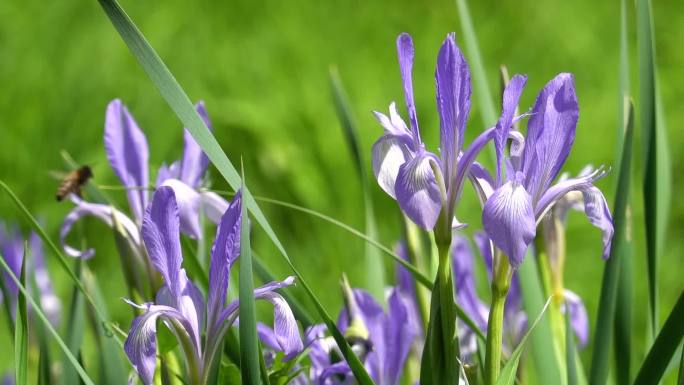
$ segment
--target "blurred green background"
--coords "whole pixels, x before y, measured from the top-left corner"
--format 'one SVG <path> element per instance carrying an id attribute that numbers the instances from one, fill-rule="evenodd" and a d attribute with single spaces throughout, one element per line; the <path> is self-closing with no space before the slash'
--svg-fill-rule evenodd
<path id="1" fill-rule="evenodd" d="M 300 204 L 362 229 L 365 221 L 361 188 L 331 100 L 327 70 L 336 64 L 350 98 L 360 132 L 366 162 L 370 164 L 370 147 L 382 132 L 370 110 L 385 111 L 391 100 L 403 101 L 394 41 L 400 31 L 412 33 L 416 46 L 414 84 L 422 134 L 431 148 L 436 150 L 438 134 L 433 75 L 438 47 L 447 32 L 456 30 L 458 43 L 463 44 L 457 10 L 454 1 L 234 1 L 122 1 L 125 7 L 193 100 L 205 100 L 218 140 L 235 165 L 243 159 L 251 191 L 260 195 Z M 59 151 L 65 148 L 79 163 L 92 165 L 97 185 L 119 184 L 106 161 L 102 138 L 105 106 L 113 98 L 123 99 L 148 137 L 152 172 L 160 163 L 181 157 L 182 127 L 115 32 L 96 1 L 0 1 L 0 178 L 12 187 L 33 213 L 43 218 L 54 240 L 70 203 L 55 203 L 54 193 L 58 183 L 47 172 L 65 170 Z M 522 2 L 486 0 L 469 4 L 493 95 L 498 95 L 498 66 L 505 63 L 511 72 L 530 75 L 520 108 L 527 109 L 544 83 L 561 70 L 574 73 L 581 109 L 575 144 L 564 170 L 576 174 L 586 163 L 615 165 L 619 36 L 619 2 L 572 1 Z M 321 221 L 287 209 L 263 204 L 265 212 L 299 268 L 334 315 L 341 304 L 337 282 L 345 271 L 354 285 L 362 285 L 364 241 Z M 684 189 L 682 162 L 684 79 L 684 2 L 654 2 L 657 65 L 672 158 L 673 191 Z M 600 257 L 600 233 L 577 213 L 569 221 L 566 286 L 584 297 L 593 324 L 603 267 Z M 87 264 L 97 272 L 118 321 L 127 328 L 130 314 L 120 298 L 126 295 L 110 230 L 93 219 L 83 225 L 88 245 L 98 247 L 96 256 Z M 659 268 L 662 320 L 684 287 L 681 275 L 684 221 L 684 204 L 674 192 L 666 245 Z M 634 196 L 636 360 L 640 361 L 646 326 L 646 268 L 642 226 L 640 142 L 637 126 Z M 391 245 L 400 237 L 397 205 L 373 183 L 373 196 L 382 244 Z M 289 273 L 263 233 L 256 232 L 254 245 L 279 277 Z M 481 226 L 477 201 L 467 193 L 458 210 L 459 219 L 470 224 L 469 233 Z M 469 142 L 484 129 L 475 95 L 466 137 Z M 632 89 L 637 91 L 634 16 L 629 6 Z M 0 198 L 0 218 L 10 223 L 21 218 L 8 198 Z M 71 286 L 54 262 L 50 265 L 62 299 L 68 298 Z M 599 184 L 612 203 L 616 173 L 611 174 Z M 213 167 L 211 173 L 215 188 L 227 188 Z M 109 192 L 122 207 L 126 207 L 124 193 Z"/>

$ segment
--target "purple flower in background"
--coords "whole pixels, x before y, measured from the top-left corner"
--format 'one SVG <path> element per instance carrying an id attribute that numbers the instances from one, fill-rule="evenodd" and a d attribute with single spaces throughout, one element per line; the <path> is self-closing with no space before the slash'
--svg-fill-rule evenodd
<path id="1" fill-rule="evenodd" d="M 347 306 L 338 319 L 338 327 L 345 335 L 352 348 L 364 365 L 376 384 L 397 385 L 401 377 L 406 360 L 413 342 L 419 331 L 410 321 L 410 299 L 403 295 L 397 286 L 388 290 L 388 308 L 386 312 L 366 291 L 346 288 L 345 302 Z M 319 385 L 355 384 L 352 373 L 333 338 L 326 335 L 327 329 L 324 325 L 314 325 L 306 330 L 306 342 L 310 349 L 311 367 L 309 377 L 312 384 Z"/>
<path id="2" fill-rule="evenodd" d="M 58 325 L 60 320 L 61 303 L 55 293 L 45 265 L 42 242 L 36 233 L 31 232 L 28 240 L 29 258 L 26 262 L 27 289 L 31 290 L 33 280 L 38 291 L 40 307 L 53 325 Z M 16 277 L 20 277 L 22 264 L 24 260 L 24 238 L 17 228 L 8 227 L 0 221 L 0 253 Z M 10 300 L 12 310 L 15 311 L 19 290 L 13 279 L 5 271 L 2 278 L 10 298 L 0 296 L 0 300 Z"/>
<path id="3" fill-rule="evenodd" d="M 495 142 L 497 157 L 497 169 L 495 181 L 482 169 L 477 170 L 476 180 L 480 186 L 479 191 L 492 194 L 484 198 L 483 223 L 485 230 L 495 246 L 507 255 L 512 266 L 517 268 L 522 262 L 528 246 L 535 236 L 537 225 L 548 210 L 570 191 L 578 191 L 583 194 L 585 211 L 592 224 L 603 230 L 603 258 L 608 257 L 613 230 L 612 220 L 604 195 L 592 184 L 605 175 L 604 169 L 600 168 L 586 175 L 561 181 L 551 186 L 567 157 L 573 143 L 578 116 L 578 106 L 572 75 L 563 72 L 550 81 L 541 91 L 530 114 L 526 138 L 511 129 L 511 118 L 526 79 L 520 75 L 514 76 L 504 92 L 504 112 L 496 128 Z M 508 139 L 513 139 L 508 157 L 503 156 Z"/>
<path id="4" fill-rule="evenodd" d="M 420 135 L 413 94 L 412 73 L 414 50 L 411 36 L 403 32 L 397 39 L 398 56 L 409 120 L 408 126 L 398 114 L 395 103 L 391 103 L 389 117 L 379 112 L 374 114 L 384 129 L 384 134 L 373 146 L 372 153 L 374 173 L 382 189 L 396 199 L 404 213 L 423 229 L 432 230 L 442 210 L 446 210 L 446 218 L 451 218 L 464 181 L 477 155 L 494 134 L 494 128 L 485 131 L 463 152 L 465 127 L 470 109 L 471 84 L 468 65 L 455 42 L 455 36 L 452 32 L 446 38 L 439 51 L 435 74 L 437 106 L 440 118 L 440 157 L 427 151 Z"/>
<path id="5" fill-rule="evenodd" d="M 149 168 L 148 164 L 149 152 L 146 137 L 124 104 L 118 99 L 111 102 L 107 108 L 105 123 L 104 143 L 109 163 L 126 190 L 132 218 L 109 205 L 86 202 L 72 194 L 71 199 L 77 205 L 64 219 L 60 232 L 60 239 L 65 252 L 70 256 L 88 258 L 94 254 L 94 249 L 81 251 L 66 244 L 66 239 L 74 224 L 84 216 L 94 216 L 113 228 L 117 221 L 125 232 L 125 236 L 141 249 L 142 245 L 139 229 L 149 197 Z M 184 129 L 184 149 L 182 158 L 169 165 L 162 165 L 158 171 L 155 187 L 168 186 L 175 190 L 179 210 L 181 231 L 194 239 L 202 236 L 199 221 L 200 208 L 203 207 L 211 220 L 217 223 L 228 205 L 226 201 L 214 193 L 197 191 L 200 187 L 209 162 L 207 157 L 188 131 Z M 197 111 L 209 128 L 212 128 L 203 101 L 196 105 Z"/>
<path id="6" fill-rule="evenodd" d="M 227 330 L 236 321 L 239 305 L 237 299 L 226 305 L 227 291 L 231 267 L 239 257 L 241 217 L 241 194 L 238 192 L 221 219 L 211 253 L 208 296 L 206 304 L 200 291 L 187 277 L 182 265 L 183 259 L 181 252 L 179 208 L 174 190 L 166 185 L 157 189 L 143 217 L 142 226 L 142 237 L 152 263 L 163 277 L 164 286 L 158 291 L 155 302 L 136 306 L 144 310 L 143 314 L 134 319 L 124 346 L 126 354 L 144 383 L 151 384 L 156 370 L 157 351 L 156 334 L 159 319 L 175 334 L 183 351 L 192 383 L 205 383 L 208 372 L 216 355 L 221 353 L 223 339 Z M 274 305 L 275 338 L 287 354 L 295 354 L 303 349 L 295 319 L 288 305 L 275 290 L 293 284 L 293 276 L 281 282 L 272 282 L 256 289 L 254 293 L 255 298 L 267 300 Z M 202 331 L 207 334 L 202 345 Z"/>

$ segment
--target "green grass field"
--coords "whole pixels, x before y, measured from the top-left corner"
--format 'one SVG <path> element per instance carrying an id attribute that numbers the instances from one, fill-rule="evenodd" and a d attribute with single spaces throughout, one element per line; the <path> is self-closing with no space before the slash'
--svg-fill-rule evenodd
<path id="1" fill-rule="evenodd" d="M 235 165 L 242 159 L 252 193 L 303 205 L 363 230 L 364 218 L 362 191 L 332 103 L 328 74 L 330 66 L 336 66 L 346 87 L 360 132 L 365 159 L 370 165 L 370 147 L 382 132 L 370 111 L 386 111 L 390 100 L 403 101 L 394 43 L 398 32 L 411 32 L 417 45 L 414 84 L 422 133 L 430 148 L 437 149 L 439 120 L 434 105 L 434 69 L 438 47 L 447 32 L 456 31 L 458 44 L 463 44 L 456 4 L 452 1 L 248 1 L 126 1 L 121 2 L 193 100 L 204 100 L 214 125 L 214 134 Z M 53 239 L 58 239 L 59 225 L 72 204 L 55 202 L 54 195 L 58 183 L 48 172 L 67 170 L 59 152 L 66 149 L 79 163 L 92 165 L 97 186 L 118 185 L 103 150 L 104 109 L 111 99 L 122 98 L 148 137 L 152 173 L 159 164 L 180 158 L 182 150 L 182 127 L 118 36 L 96 1 L 6 1 L 0 4 L 0 176 L 44 223 Z M 528 73 L 529 81 L 520 106 L 531 106 L 539 89 L 557 72 L 574 72 L 580 107 L 580 117 L 575 144 L 564 170 L 576 174 L 586 163 L 615 165 L 618 107 L 619 1 L 500 2 L 471 0 L 471 12 L 493 95 L 499 100 L 498 65 L 505 64 L 512 73 Z M 684 101 L 684 2 L 654 2 L 656 60 L 672 165 L 672 205 L 659 274 L 661 322 L 684 287 L 680 269 L 684 250 L 684 205 L 676 191 L 683 191 Z M 338 228 L 307 215 L 265 203 L 262 207 L 297 265 L 329 309 L 336 313 L 341 304 L 338 282 L 344 271 L 355 286 L 363 285 L 364 242 Z M 604 262 L 600 258 L 600 232 L 589 225 L 582 215 L 574 214 L 569 220 L 566 286 L 584 298 L 592 324 L 595 317 Z M 127 329 L 131 317 L 123 298 L 127 295 L 110 229 L 93 219 L 81 226 L 87 244 L 97 248 L 97 255 L 88 263 L 99 278 L 114 316 Z M 645 342 L 647 298 L 643 220 L 640 127 L 636 126 L 633 186 L 634 256 L 636 363 L 641 361 Z M 398 206 L 372 182 L 372 189 L 381 243 L 391 245 L 401 236 Z M 280 277 L 290 273 L 262 231 L 255 231 L 253 246 Z M 469 223 L 468 233 L 481 228 L 480 210 L 472 193 L 466 193 L 458 210 L 460 220 Z M 635 14 L 629 9 L 632 88 L 637 99 Z M 484 129 L 476 94 L 466 136 L 468 142 Z M 48 257 L 60 297 L 67 302 L 72 285 Z M 0 197 L 0 219 L 8 223 L 21 220 L 9 199 Z M 612 204 L 617 174 L 613 172 L 598 184 Z M 210 172 L 214 188 L 227 190 L 227 185 L 213 167 Z M 11 368 L 11 350 L 0 351 L 0 368 Z M 113 200 L 126 208 L 125 195 L 119 191 L 107 191 Z M 587 366 L 591 349 L 585 349 L 581 357 Z M 309 305 L 299 288 L 293 292 Z M 4 332 L 1 343 L 10 343 Z M 386 259 L 388 272 L 394 268 Z"/>

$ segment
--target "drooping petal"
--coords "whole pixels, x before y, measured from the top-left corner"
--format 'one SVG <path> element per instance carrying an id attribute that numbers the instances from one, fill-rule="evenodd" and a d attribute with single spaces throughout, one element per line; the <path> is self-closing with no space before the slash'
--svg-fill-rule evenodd
<path id="1" fill-rule="evenodd" d="M 188 333 L 184 328 L 189 326 L 183 316 L 175 309 L 167 306 L 153 305 L 148 304 L 143 308 L 147 308 L 146 312 L 134 319 L 124 345 L 124 350 L 128 358 L 145 385 L 152 384 L 156 367 L 156 363 L 157 343 L 156 339 L 157 327 L 157 320 L 161 318 L 172 323 L 176 323 L 183 327 L 179 328 L 172 327 L 173 333 Z M 193 352 L 190 354 L 197 354 L 197 352 Z M 195 349 L 200 348 L 195 345 Z"/>
<path id="2" fill-rule="evenodd" d="M 215 327 L 214 323 L 216 319 L 225 305 L 229 280 L 230 270 L 233 264 L 238 258 L 240 251 L 241 209 L 242 202 L 241 195 L 241 191 L 238 192 L 223 215 L 220 223 L 217 229 L 216 237 L 211 252 L 211 258 L 209 276 L 208 307 L 209 328 Z"/>
<path id="3" fill-rule="evenodd" d="M 497 160 L 497 184 L 502 185 L 502 166 L 505 146 L 508 139 L 513 120 L 514 114 L 518 105 L 519 99 L 527 80 L 527 76 L 515 74 L 511 79 L 504 91 L 503 98 L 502 113 L 496 125 L 496 134 L 494 138 Z"/>
<path id="4" fill-rule="evenodd" d="M 442 204 L 442 200 L 440 190 L 436 181 L 434 173 L 430 163 L 435 159 L 426 153 L 422 153 L 400 166 L 395 185 L 396 199 L 404 213 L 415 223 L 425 230 L 432 230 L 439 216 Z"/>
<path id="5" fill-rule="evenodd" d="M 535 215 L 537 219 L 538 223 L 546 212 L 553 207 L 555 204 L 569 193 L 573 191 L 583 191 L 593 187 L 593 183 L 606 175 L 606 170 L 602 167 L 600 167 L 589 174 L 588 174 L 573 178 L 562 180 L 544 191 L 541 197 L 535 205 Z"/>
<path id="6" fill-rule="evenodd" d="M 528 123 L 528 129 L 523 158 L 523 171 L 526 177 L 525 186 L 530 193 L 535 203 L 543 192 L 557 176 L 571 149 L 574 139 L 579 113 L 577 98 L 575 92 L 573 76 L 567 73 L 561 73 L 547 83 L 537 98 Z"/>
<path id="7" fill-rule="evenodd" d="M 582 190 L 584 201 L 584 207 L 587 217 L 591 223 L 602 231 L 602 235 L 603 251 L 602 255 L 603 259 L 608 259 L 610 255 L 610 252 L 614 230 L 613 222 L 611 213 L 605 198 L 602 192 L 597 188 L 592 186 Z"/>
<path id="8" fill-rule="evenodd" d="M 410 35 L 406 33 L 402 33 L 398 37 L 396 42 L 401 76 L 402 78 L 406 104 L 409 116 L 411 130 L 416 141 L 420 141 L 419 131 L 414 100 L 412 81 L 412 72 L 414 56 L 414 48 L 412 39 Z"/>
<path id="9" fill-rule="evenodd" d="M 161 274 L 173 298 L 181 297 L 183 287 L 179 277 L 182 261 L 180 241 L 180 233 L 179 212 L 174 191 L 171 187 L 163 186 L 156 190 L 143 218 L 142 237 L 150 259 L 155 267 Z"/>
<path id="10" fill-rule="evenodd" d="M 283 297 L 277 293 L 271 292 L 262 296 L 274 306 L 274 331 L 277 343 L 280 349 L 285 355 L 284 360 L 288 360 L 293 358 L 303 350 L 303 344 L 299 332 L 298 326 L 291 309 Z"/>
<path id="11" fill-rule="evenodd" d="M 474 162 L 471 167 L 468 176 L 471 181 L 480 202 L 482 207 L 493 193 L 495 184 L 492 177 L 486 169 L 481 164 Z"/>
<path id="12" fill-rule="evenodd" d="M 222 217 L 228 208 L 230 203 L 225 199 L 219 195 L 214 192 L 208 191 L 203 191 L 200 193 L 201 199 L 201 205 L 203 209 L 205 214 L 213 223 L 218 224 L 220 223 Z"/>
<path id="13" fill-rule="evenodd" d="M 194 239 L 199 239 L 202 235 L 202 231 L 200 225 L 200 207 L 201 201 L 200 194 L 188 185 L 181 181 L 176 179 L 166 179 L 160 187 L 165 186 L 173 189 L 175 196 L 179 212 L 180 226 L 180 231 L 185 234 Z"/>
<path id="14" fill-rule="evenodd" d="M 147 202 L 147 191 L 139 187 L 147 187 L 149 183 L 148 166 L 148 146 L 145 136 L 121 100 L 115 99 L 108 105 L 106 115 L 104 141 L 106 153 L 111 166 L 125 187 L 132 188 L 127 191 L 129 203 L 136 219 L 141 221 Z"/>
<path id="15" fill-rule="evenodd" d="M 399 168 L 411 158 L 412 154 L 407 144 L 407 140 L 404 137 L 392 135 L 384 135 L 373 144 L 372 151 L 372 165 L 375 176 L 381 188 L 392 197 L 396 199 L 395 186 Z"/>
<path id="16" fill-rule="evenodd" d="M 410 308 L 405 297 L 395 288 L 392 290 L 388 300 L 388 312 L 384 320 L 384 328 L 385 352 L 382 358 L 382 381 L 377 382 L 389 385 L 397 385 L 401 377 L 404 366 L 414 339 L 421 330 L 412 328 L 410 321 Z"/>
<path id="17" fill-rule="evenodd" d="M 112 227 L 114 226 L 112 218 L 116 214 L 116 220 L 123 228 L 134 244 L 141 245 L 140 233 L 138 228 L 131 219 L 121 212 L 111 206 L 86 202 L 72 195 L 72 201 L 77 205 L 67 215 L 64 219 L 60 229 L 60 239 L 61 245 L 66 254 L 73 257 L 85 258 L 89 258 L 93 256 L 96 251 L 92 248 L 82 251 L 66 244 L 66 239 L 75 223 L 85 216 L 93 216 L 104 222 L 107 226 Z"/>
<path id="18" fill-rule="evenodd" d="M 580 297 L 576 294 L 569 290 L 564 290 L 565 304 L 565 308 L 566 312 L 569 312 L 571 327 L 572 325 L 573 330 L 579 341 L 579 347 L 584 347 L 588 343 L 589 335 L 589 324 L 586 309 Z"/>
<path id="19" fill-rule="evenodd" d="M 483 209 L 483 224 L 488 236 L 497 247 L 503 251 L 514 268 L 519 266 L 522 262 L 525 254 L 536 233 L 536 225 L 531 198 L 521 183 L 521 176 L 517 175 L 515 180 L 508 182 L 496 190 L 486 203 Z"/>
<path id="20" fill-rule="evenodd" d="M 184 150 L 180 168 L 180 180 L 194 189 L 198 188 L 204 175 L 209 163 L 209 159 L 187 129 L 184 129 Z M 198 113 L 209 129 L 212 130 L 212 125 L 210 121 L 203 101 L 199 101 L 195 106 Z"/>
<path id="21" fill-rule="evenodd" d="M 276 290 L 284 288 L 293 284 L 295 278 L 291 276 L 281 281 L 274 281 L 259 287 L 254 290 L 254 298 L 262 300 L 263 299 L 270 300 L 270 296 L 272 296 Z M 222 324 L 237 314 L 237 311 L 239 307 L 239 300 L 233 300 L 224 308 L 219 317 L 218 323 Z"/>
<path id="22" fill-rule="evenodd" d="M 463 144 L 463 138 L 470 107 L 471 85 L 469 67 L 455 41 L 455 34 L 449 32 L 440 49 L 435 73 L 437 106 L 440 118 L 440 147 L 443 163 L 445 177 L 450 178 L 456 171 L 456 160 Z"/>

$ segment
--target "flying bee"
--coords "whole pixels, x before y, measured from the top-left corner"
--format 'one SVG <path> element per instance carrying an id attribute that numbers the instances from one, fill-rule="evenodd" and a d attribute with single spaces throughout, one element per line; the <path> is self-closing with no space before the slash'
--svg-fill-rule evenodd
<path id="1" fill-rule="evenodd" d="M 61 201 L 72 192 L 80 197 L 81 189 L 93 175 L 90 166 L 84 165 L 66 175 L 62 180 L 57 191 L 56 197 L 57 201 Z"/>

